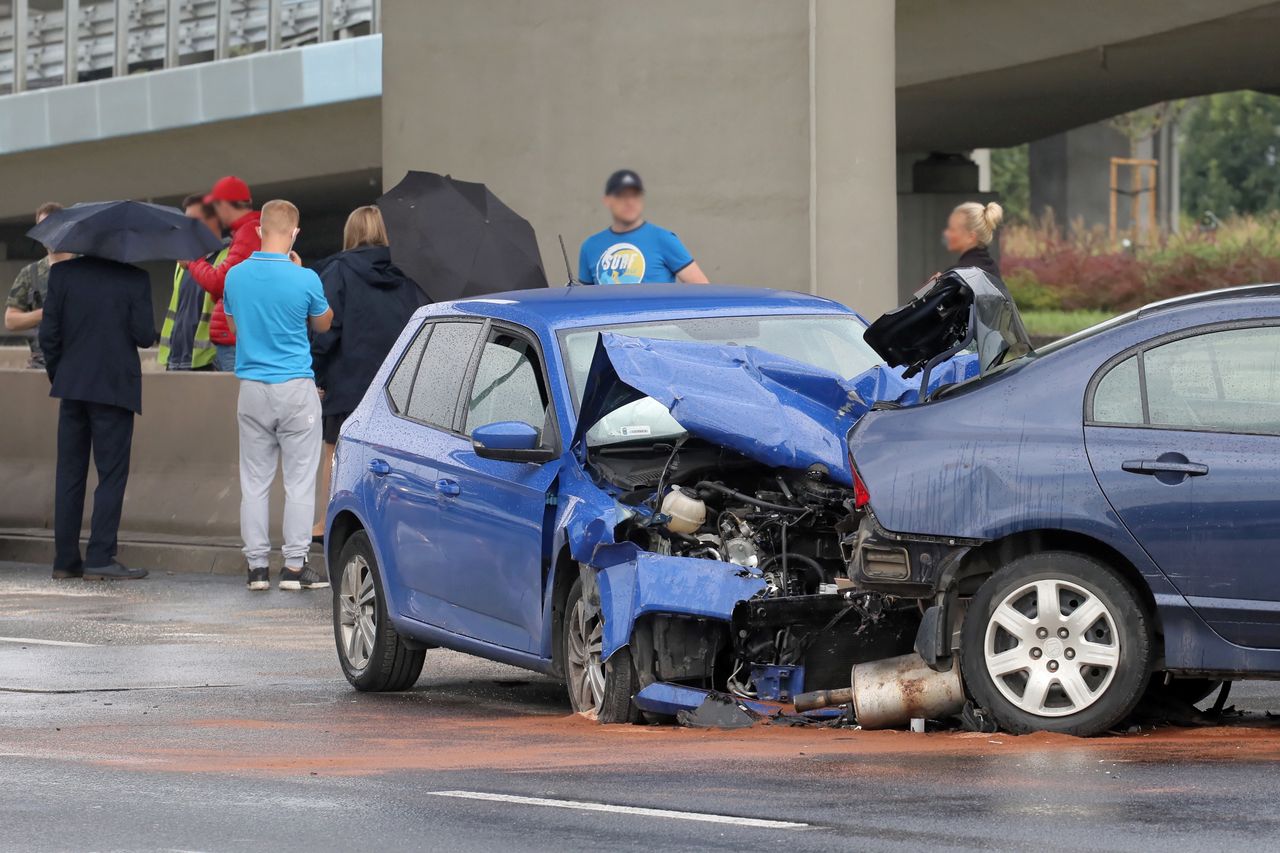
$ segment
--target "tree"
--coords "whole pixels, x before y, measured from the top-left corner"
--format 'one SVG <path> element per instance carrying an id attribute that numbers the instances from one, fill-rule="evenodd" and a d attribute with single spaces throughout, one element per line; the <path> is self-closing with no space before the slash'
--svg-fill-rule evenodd
<path id="1" fill-rule="evenodd" d="M 1184 123 L 1181 157 L 1181 188 L 1183 208 L 1188 215 L 1198 218 L 1210 211 L 1222 218 L 1230 214 L 1252 214 L 1280 208 L 1280 98 L 1251 91 L 1217 94 L 1196 100 Z"/>
<path id="2" fill-rule="evenodd" d="M 990 153 L 991 183 L 991 190 L 999 194 L 1008 220 L 1012 222 L 1025 222 L 1029 219 L 1030 198 L 1028 146 L 1025 144 L 1007 148 L 992 149 Z"/>

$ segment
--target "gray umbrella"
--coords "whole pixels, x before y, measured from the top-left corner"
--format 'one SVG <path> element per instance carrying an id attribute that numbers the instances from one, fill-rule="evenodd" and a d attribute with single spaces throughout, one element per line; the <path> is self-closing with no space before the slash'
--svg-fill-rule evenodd
<path id="1" fill-rule="evenodd" d="M 125 263 L 167 260 L 186 260 L 202 257 L 222 247 L 222 243 L 203 222 L 189 217 L 176 208 L 143 202 L 125 200 L 77 204 L 51 214 L 26 233 L 51 251 L 93 256 Z"/>

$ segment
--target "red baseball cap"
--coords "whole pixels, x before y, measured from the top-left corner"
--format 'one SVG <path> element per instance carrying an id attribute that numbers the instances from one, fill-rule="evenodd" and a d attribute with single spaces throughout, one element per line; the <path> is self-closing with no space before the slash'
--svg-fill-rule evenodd
<path id="1" fill-rule="evenodd" d="M 243 180 L 234 176 L 225 176 L 218 180 L 213 186 L 211 190 L 204 198 L 204 203 L 209 204 L 215 201 L 240 202 L 250 202 L 252 199 L 249 187 Z"/>

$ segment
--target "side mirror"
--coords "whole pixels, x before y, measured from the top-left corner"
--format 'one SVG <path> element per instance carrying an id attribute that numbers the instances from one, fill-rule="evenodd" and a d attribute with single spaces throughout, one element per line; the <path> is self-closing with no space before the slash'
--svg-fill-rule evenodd
<path id="1" fill-rule="evenodd" d="M 516 421 L 504 421 L 484 425 L 472 431 L 472 446 L 476 455 L 482 458 L 504 461 L 538 463 L 550 461 L 557 456 L 552 448 L 540 447 L 540 431 L 527 423 Z"/>

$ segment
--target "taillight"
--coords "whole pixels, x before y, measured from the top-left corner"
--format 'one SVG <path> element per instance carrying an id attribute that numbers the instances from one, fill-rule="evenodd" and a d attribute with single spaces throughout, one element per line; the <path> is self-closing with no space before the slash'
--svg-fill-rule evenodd
<path id="1" fill-rule="evenodd" d="M 861 509 L 869 503 L 870 499 L 870 493 L 855 467 L 853 468 L 854 504 L 855 508 Z"/>

